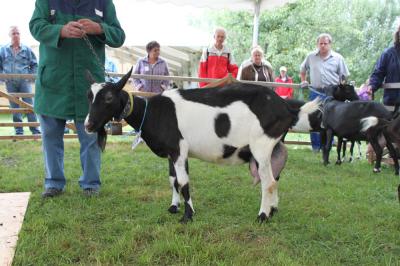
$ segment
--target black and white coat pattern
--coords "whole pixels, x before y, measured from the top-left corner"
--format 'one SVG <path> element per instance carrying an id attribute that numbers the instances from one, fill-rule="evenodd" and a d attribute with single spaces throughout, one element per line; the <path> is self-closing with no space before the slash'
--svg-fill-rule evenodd
<path id="1" fill-rule="evenodd" d="M 273 176 L 271 164 L 271 155 L 274 148 L 280 141 L 282 135 L 299 121 L 299 117 L 304 117 L 318 109 L 318 102 L 314 101 L 307 104 L 300 109 L 293 109 L 282 99 L 271 90 L 264 87 L 246 84 L 236 83 L 219 89 L 172 90 L 166 91 L 161 94 L 147 99 L 147 110 L 145 115 L 146 98 L 134 97 L 133 104 L 133 112 L 125 118 L 127 123 L 138 130 L 145 114 L 142 130 L 142 137 L 150 149 L 160 157 L 167 157 L 170 161 L 170 181 L 173 194 L 170 212 L 176 212 L 180 201 L 179 190 L 182 194 L 185 206 L 185 213 L 181 221 L 185 222 L 192 219 L 194 209 L 189 190 L 188 157 L 194 157 L 206 161 L 221 164 L 241 164 L 254 159 L 258 165 L 258 172 L 261 182 L 262 198 L 258 218 L 261 222 L 270 217 L 278 205 L 277 182 Z M 89 93 L 90 111 L 85 123 L 87 132 L 99 132 L 103 131 L 104 124 L 114 117 L 119 117 L 122 111 L 129 102 L 129 94 L 121 89 L 130 75 L 130 71 L 119 83 L 93 84 Z"/>

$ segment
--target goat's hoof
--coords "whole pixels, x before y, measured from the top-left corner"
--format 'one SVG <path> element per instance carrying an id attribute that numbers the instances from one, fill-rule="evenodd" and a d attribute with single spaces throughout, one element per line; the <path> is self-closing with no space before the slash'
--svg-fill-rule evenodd
<path id="1" fill-rule="evenodd" d="M 379 168 L 374 168 L 373 171 L 375 173 L 380 173 L 381 171 L 381 169 Z"/>
<path id="2" fill-rule="evenodd" d="M 335 164 L 337 165 L 341 165 L 342 161 L 341 160 L 337 160 Z"/>
<path id="3" fill-rule="evenodd" d="M 260 215 L 258 215 L 257 220 L 261 225 L 262 223 L 267 221 L 268 217 L 267 216 L 263 211 Z"/>
<path id="4" fill-rule="evenodd" d="M 194 222 L 193 221 L 192 217 L 187 217 L 185 214 L 180 220 L 179 222 L 182 224 L 187 224 L 190 220 L 190 222 Z"/>
<path id="5" fill-rule="evenodd" d="M 171 205 L 168 209 L 168 210 L 171 214 L 175 214 L 178 213 L 178 206 L 174 205 Z"/>
<path id="6" fill-rule="evenodd" d="M 269 217 L 272 218 L 274 214 L 278 212 L 278 208 L 276 207 L 271 207 L 271 209 Z"/>
<path id="7" fill-rule="evenodd" d="M 353 162 L 353 158 L 350 158 L 349 161 L 351 164 Z"/>

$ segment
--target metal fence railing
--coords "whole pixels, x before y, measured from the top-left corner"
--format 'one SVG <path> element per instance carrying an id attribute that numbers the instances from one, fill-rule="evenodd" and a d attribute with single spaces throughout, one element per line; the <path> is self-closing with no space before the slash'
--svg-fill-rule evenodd
<path id="1" fill-rule="evenodd" d="M 239 82 L 249 84 L 255 84 L 267 87 L 288 87 L 296 89 L 300 89 L 300 84 L 291 83 L 293 84 L 284 83 L 270 82 L 246 81 L 238 81 L 230 75 L 223 79 L 209 79 L 193 77 L 171 76 L 144 75 L 136 74 L 132 74 L 131 78 L 138 79 L 169 80 L 176 81 L 199 82 L 206 82 L 210 83 L 206 87 L 212 88 L 213 87 L 217 87 L 223 84 L 227 84 L 235 82 Z M 34 93 L 9 93 L 0 90 L 0 97 L 3 97 L 19 105 L 22 108 L 10 108 L 7 106 L 0 106 L 0 114 L 4 114 L 23 113 L 21 114 L 33 113 L 33 106 L 19 99 L 24 98 L 34 97 Z M 0 74 L 0 80 L 17 79 L 24 79 L 33 81 L 36 77 L 36 75 L 30 74 Z M 9 135 L 5 136 L 0 136 L 0 140 L 13 140 L 40 139 L 41 135 Z M 33 126 L 39 126 L 39 123 L 25 122 L 16 123 L 12 122 L 0 122 L 0 127 L 11 127 L 20 126 L 24 127 Z M 133 87 L 128 85 L 128 88 L 125 88 L 133 94 L 138 96 L 149 97 L 155 95 L 155 93 L 142 92 L 133 90 Z M 391 83 L 389 84 L 384 84 L 383 88 L 390 89 L 396 89 L 400 88 L 400 83 Z M 309 145 L 311 142 L 299 141 L 284 141 L 288 144 L 305 145 Z M 71 123 L 67 123 L 66 127 L 76 132 L 75 124 Z M 107 73 L 110 77 L 121 77 L 125 74 Z M 119 125 L 121 130 L 115 130 L 122 133 L 122 127 L 128 125 L 123 120 Z M 77 134 L 65 134 L 64 138 L 76 138 Z M 110 128 L 119 128 L 114 125 Z M 298 133 L 309 133 L 307 132 L 295 132 Z"/>

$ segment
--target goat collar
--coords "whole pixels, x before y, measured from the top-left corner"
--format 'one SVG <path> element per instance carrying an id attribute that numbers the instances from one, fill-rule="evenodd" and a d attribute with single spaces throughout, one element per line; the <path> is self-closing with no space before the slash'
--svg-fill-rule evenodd
<path id="1" fill-rule="evenodd" d="M 127 92 L 129 97 L 125 106 L 121 114 L 117 120 L 120 121 L 125 118 L 132 114 L 133 110 L 134 101 L 133 100 L 133 95 L 129 92 Z"/>
<path id="2" fill-rule="evenodd" d="M 128 115 L 127 113 L 126 117 L 132 114 L 133 110 L 133 106 L 134 102 L 133 101 L 133 97 L 132 93 L 128 92 L 129 98 L 128 102 L 130 103 Z"/>

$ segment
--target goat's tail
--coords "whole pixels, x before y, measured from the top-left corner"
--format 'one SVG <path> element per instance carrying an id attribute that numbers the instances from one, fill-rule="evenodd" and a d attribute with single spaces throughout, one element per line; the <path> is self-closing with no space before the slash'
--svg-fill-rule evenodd
<path id="1" fill-rule="evenodd" d="M 379 118 L 375 116 L 371 116 L 361 119 L 361 132 L 365 132 L 371 128 L 376 127 L 374 128 L 380 129 L 388 125 L 389 121 L 385 119 Z"/>
<path id="2" fill-rule="evenodd" d="M 297 120 L 292 127 L 293 130 L 300 131 L 308 131 L 312 129 L 309 119 L 309 115 L 319 110 L 320 110 L 321 101 L 320 98 L 317 98 L 312 101 L 306 103 L 302 106 L 301 106 L 297 116 Z"/>

